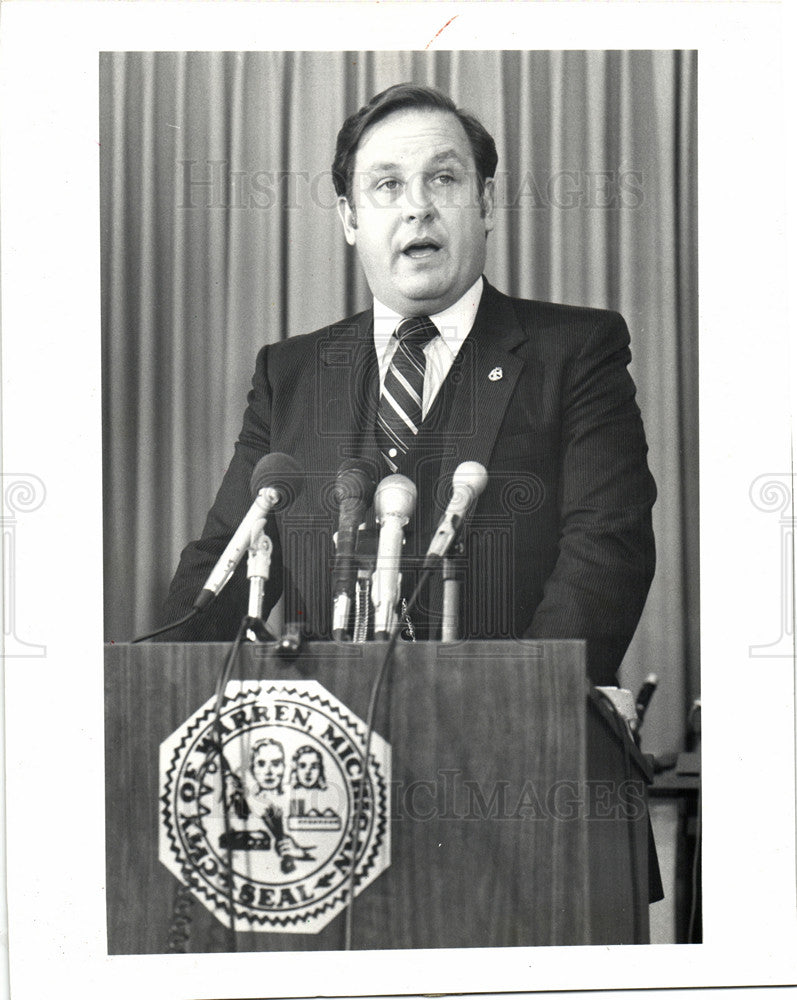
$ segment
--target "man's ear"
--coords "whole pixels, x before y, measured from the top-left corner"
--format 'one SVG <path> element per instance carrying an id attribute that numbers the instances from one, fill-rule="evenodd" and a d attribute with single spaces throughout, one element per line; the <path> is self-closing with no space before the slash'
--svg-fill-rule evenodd
<path id="1" fill-rule="evenodd" d="M 343 227 L 345 237 L 348 244 L 354 246 L 356 242 L 356 231 L 357 227 L 356 212 L 350 205 L 346 196 L 340 196 L 337 200 L 337 208 Z"/>
<path id="2" fill-rule="evenodd" d="M 493 178 L 487 178 L 484 183 L 484 187 L 481 195 L 482 213 L 485 223 L 485 233 L 490 232 L 494 228 L 495 220 L 495 184 Z"/>

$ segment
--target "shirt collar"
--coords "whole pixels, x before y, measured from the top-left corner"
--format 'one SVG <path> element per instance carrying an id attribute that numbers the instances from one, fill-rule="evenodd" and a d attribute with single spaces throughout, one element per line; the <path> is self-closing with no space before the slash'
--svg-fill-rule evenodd
<path id="1" fill-rule="evenodd" d="M 441 337 L 455 357 L 472 329 L 481 299 L 484 283 L 481 275 L 474 283 L 457 302 L 441 312 L 429 317 L 436 326 Z M 381 360 L 397 325 L 403 317 L 380 302 L 375 298 L 373 303 L 374 313 L 374 342 L 377 358 Z"/>

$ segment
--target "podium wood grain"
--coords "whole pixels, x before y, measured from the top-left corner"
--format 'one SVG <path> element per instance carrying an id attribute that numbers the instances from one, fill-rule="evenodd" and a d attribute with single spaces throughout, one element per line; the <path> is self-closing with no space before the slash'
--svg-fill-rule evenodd
<path id="1" fill-rule="evenodd" d="M 644 781 L 637 756 L 629 755 L 611 723 L 588 699 L 581 642 L 401 644 L 381 695 L 375 728 L 392 746 L 391 866 L 354 900 L 354 947 L 364 949 L 628 943 L 647 939 L 647 820 L 644 808 L 628 825 L 628 803 L 642 802 Z M 213 644 L 110 646 L 106 649 L 106 800 L 108 953 L 139 954 L 166 952 L 177 881 L 158 861 L 158 759 L 160 743 L 211 696 L 227 647 Z M 236 677 L 259 679 L 315 679 L 364 720 L 371 687 L 385 647 L 317 643 L 292 662 L 278 659 L 267 646 L 245 646 Z M 237 950 L 339 950 L 343 945 L 344 916 L 340 915 L 316 935 L 239 932 Z M 193 903 L 188 950 L 194 953 L 228 950 L 229 933 L 200 902 Z"/>

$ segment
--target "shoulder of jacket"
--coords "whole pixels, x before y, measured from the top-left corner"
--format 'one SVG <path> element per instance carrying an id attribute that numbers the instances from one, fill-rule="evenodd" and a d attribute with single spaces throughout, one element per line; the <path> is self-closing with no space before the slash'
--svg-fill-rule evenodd
<path id="1" fill-rule="evenodd" d="M 305 334 L 301 334 L 290 337 L 265 346 L 269 353 L 275 356 L 293 356 L 315 350 L 318 344 L 334 340 L 349 340 L 360 336 L 362 332 L 370 329 L 370 310 L 366 310 Z"/>
<path id="2" fill-rule="evenodd" d="M 602 308 L 507 296 L 499 292 L 495 292 L 510 303 L 520 322 L 538 327 L 547 325 L 559 327 L 567 326 L 578 327 L 603 328 L 618 323 L 625 323 L 621 315 L 616 311 Z"/>

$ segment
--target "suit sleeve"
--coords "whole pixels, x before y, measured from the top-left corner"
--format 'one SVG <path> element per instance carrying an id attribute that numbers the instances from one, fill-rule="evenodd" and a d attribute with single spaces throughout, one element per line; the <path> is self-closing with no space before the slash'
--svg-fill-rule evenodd
<path id="1" fill-rule="evenodd" d="M 647 464 L 647 446 L 633 382 L 627 368 L 630 358 L 629 337 L 625 322 L 617 313 L 605 313 L 599 325 L 563 373 L 559 553 L 526 636 L 530 638 L 582 638 L 587 640 L 589 674 L 596 683 L 616 683 L 615 675 L 639 620 L 656 566 L 651 511 L 657 492 Z"/>
<path id="2" fill-rule="evenodd" d="M 267 371 L 268 348 L 264 347 L 259 353 L 240 435 L 236 443 L 233 457 L 208 516 L 200 539 L 191 543 L 184 549 L 164 607 L 164 623 L 177 620 L 189 612 L 204 583 L 251 504 L 250 482 L 253 469 L 259 459 L 270 450 L 270 433 L 272 396 Z M 227 584 L 207 608 L 184 626 L 162 635 L 163 641 L 232 641 L 249 604 L 245 557 Z M 274 544 L 271 579 L 267 583 L 263 614 L 268 614 L 279 596 L 282 584 L 280 569 L 282 562 L 278 536 L 273 518 L 269 518 L 266 529 Z"/>

